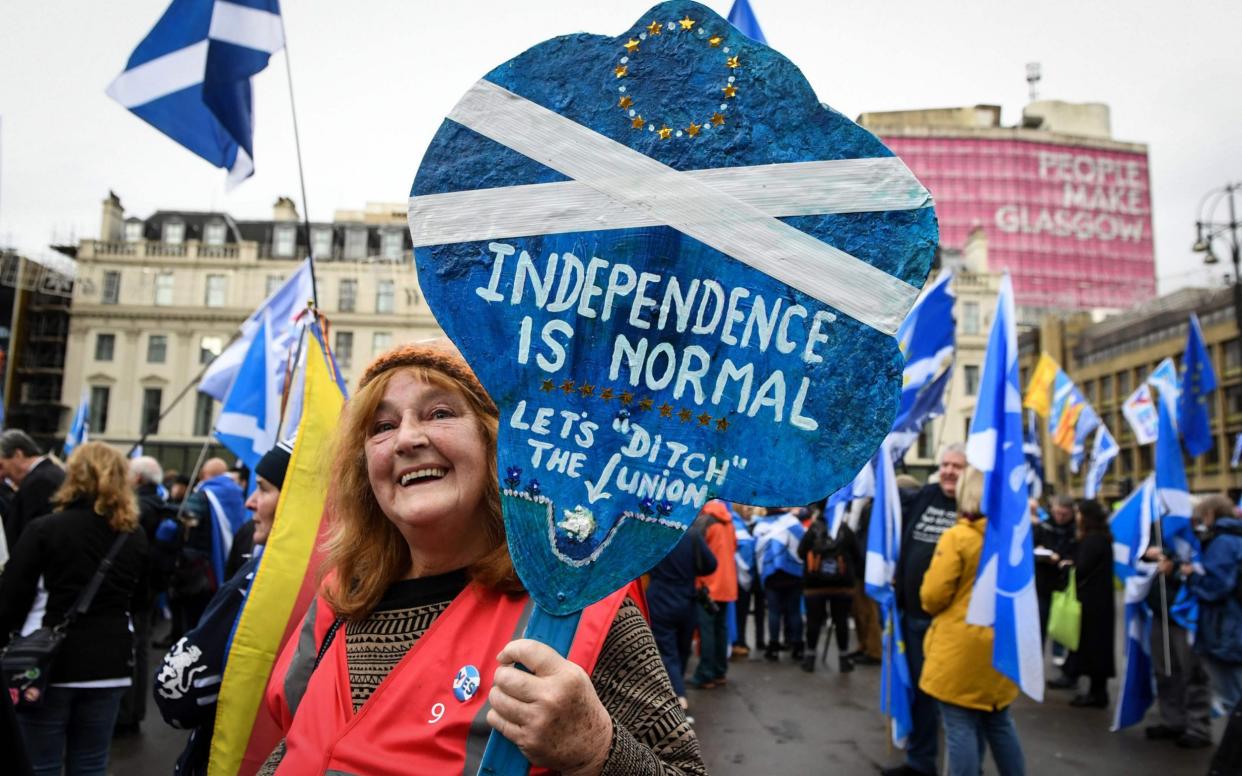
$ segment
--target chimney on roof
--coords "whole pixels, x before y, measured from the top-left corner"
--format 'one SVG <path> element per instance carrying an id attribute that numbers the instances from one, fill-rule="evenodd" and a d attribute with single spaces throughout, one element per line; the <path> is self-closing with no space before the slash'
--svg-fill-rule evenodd
<path id="1" fill-rule="evenodd" d="M 118 196 L 110 190 L 107 198 L 103 199 L 100 233 L 100 240 L 108 242 L 114 242 L 122 240 L 124 235 L 124 209 Z"/>
<path id="2" fill-rule="evenodd" d="M 299 218 L 296 206 L 290 198 L 282 196 L 277 199 L 273 206 L 273 221 L 292 221 L 297 222 Z"/>

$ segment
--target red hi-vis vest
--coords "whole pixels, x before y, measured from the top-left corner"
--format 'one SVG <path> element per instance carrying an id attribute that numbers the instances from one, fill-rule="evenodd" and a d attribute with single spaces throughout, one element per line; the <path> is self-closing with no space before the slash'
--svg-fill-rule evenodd
<path id="1" fill-rule="evenodd" d="M 315 659 L 336 615 L 318 596 L 305 618 L 298 636 L 290 639 L 275 668 L 267 692 L 267 707 L 285 734 L 286 752 L 277 772 L 283 776 L 326 773 L 343 775 L 476 774 L 491 729 L 485 720 L 497 655 L 507 643 L 522 636 L 533 604 L 527 595 L 507 596 L 470 584 L 452 601 L 355 714 L 352 702 L 344 632 L 336 634 L 316 670 Z M 568 658 L 591 674 L 610 627 L 632 584 L 584 610 Z M 536 767 L 531 773 L 548 773 Z"/>

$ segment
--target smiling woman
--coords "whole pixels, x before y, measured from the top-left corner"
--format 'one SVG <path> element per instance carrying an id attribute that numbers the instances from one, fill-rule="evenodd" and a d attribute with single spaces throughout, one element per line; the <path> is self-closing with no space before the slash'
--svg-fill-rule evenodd
<path id="1" fill-rule="evenodd" d="M 662 669 L 653 636 L 626 587 L 585 610 L 567 660 L 545 645 L 519 638 L 533 605 L 516 576 L 505 539 L 496 462 L 498 410 L 462 357 L 447 341 L 402 346 L 383 355 L 367 369 L 338 429 L 333 475 L 335 528 L 327 543 L 328 569 L 317 600 L 277 665 L 267 704 L 286 736 L 259 773 L 349 772 L 373 774 L 475 772 L 492 726 L 514 741 L 533 764 L 549 771 L 589 775 L 605 773 L 705 774 L 697 741 Z"/>

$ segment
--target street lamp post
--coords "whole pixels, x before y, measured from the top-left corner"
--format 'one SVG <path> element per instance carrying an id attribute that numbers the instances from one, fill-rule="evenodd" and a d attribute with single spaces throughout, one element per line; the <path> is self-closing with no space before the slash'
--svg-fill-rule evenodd
<path id="1" fill-rule="evenodd" d="M 1242 283 L 1240 279 L 1240 264 L 1242 260 L 1242 245 L 1239 241 L 1239 226 L 1235 197 L 1242 189 L 1242 183 L 1232 183 L 1208 192 L 1200 203 L 1199 219 L 1196 223 L 1197 237 L 1192 250 L 1205 254 L 1204 263 L 1211 265 L 1220 261 L 1212 249 L 1213 242 L 1219 238 L 1225 238 L 1230 250 L 1234 272 L 1233 279 L 1233 305 L 1239 336 L 1242 336 Z M 1228 221 L 1212 221 L 1221 201 L 1228 201 Z"/>

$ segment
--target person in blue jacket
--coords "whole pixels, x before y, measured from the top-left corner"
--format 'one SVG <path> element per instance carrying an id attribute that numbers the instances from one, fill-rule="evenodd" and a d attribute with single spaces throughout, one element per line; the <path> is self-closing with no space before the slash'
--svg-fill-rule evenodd
<path id="1" fill-rule="evenodd" d="M 292 450 L 290 442 L 281 442 L 264 455 L 255 468 L 258 486 L 246 502 L 246 507 L 254 512 L 254 552 L 235 574 L 217 590 L 196 626 L 173 644 L 164 657 L 154 684 L 155 701 L 165 721 L 175 728 L 192 730 L 187 743 L 175 766 L 176 776 L 196 776 L 207 773 L 216 709 L 216 698 L 223 675 L 234 628 L 259 564 L 263 548 L 270 534 Z"/>
<path id="2" fill-rule="evenodd" d="M 717 565 L 716 559 L 699 531 L 691 529 L 685 532 L 680 540 L 663 560 L 650 571 L 650 582 L 646 590 L 646 594 L 652 630 L 659 653 L 682 709 L 688 708 L 685 685 L 685 668 L 690 655 L 693 636 L 698 621 L 696 607 L 700 605 L 696 589 L 696 577 L 714 573 Z"/>
<path id="3" fill-rule="evenodd" d="M 1235 516 L 1216 516 L 1210 512 L 1204 515 L 1204 526 L 1213 537 L 1202 554 L 1202 571 L 1188 563 L 1181 566 L 1188 590 L 1199 599 L 1200 606 L 1194 649 L 1202 655 L 1216 693 L 1229 711 L 1233 711 L 1242 699 L 1242 580 L 1238 571 L 1242 561 L 1242 521 Z"/>

